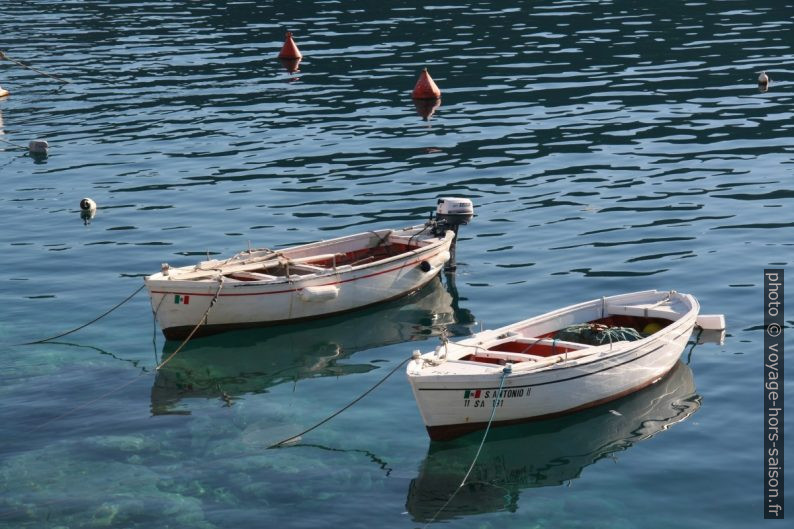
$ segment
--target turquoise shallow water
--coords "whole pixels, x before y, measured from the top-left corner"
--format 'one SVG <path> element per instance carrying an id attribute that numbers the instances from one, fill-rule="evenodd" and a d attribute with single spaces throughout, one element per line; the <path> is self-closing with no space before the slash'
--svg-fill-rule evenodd
<path id="1" fill-rule="evenodd" d="M 323 419 L 369 388 L 417 348 L 433 348 L 443 327 L 456 337 L 601 295 L 653 287 L 695 293 L 706 313 L 725 313 L 729 327 L 725 345 L 698 345 L 664 384 L 584 414 L 492 432 L 470 484 L 436 519 L 458 527 L 755 527 L 762 518 L 761 360 L 762 268 L 790 266 L 794 164 L 792 4 L 726 1 L 668 4 L 653 2 L 165 2 L 0 2 L 0 48 L 11 57 L 72 81 L 64 86 L 2 60 L 0 84 L 13 94 L 0 101 L 0 237 L 5 265 L 0 272 L 0 527 L 372 527 L 420 527 L 430 521 L 465 471 L 481 438 L 475 434 L 451 443 L 429 443 L 404 375 L 398 372 L 357 405 L 287 449 L 264 448 Z M 153 367 L 175 348 L 154 330 L 148 301 L 142 293 L 106 318 L 53 344 L 14 346 L 87 323 L 134 291 L 163 262 L 185 265 L 207 254 L 229 255 L 251 244 L 277 247 L 370 229 L 420 222 L 444 194 L 472 197 L 478 217 L 462 230 L 455 280 L 438 282 L 401 303 L 309 325 L 238 332 L 194 341 L 155 377 Z M 425 65 L 444 93 L 430 121 L 421 120 L 408 94 Z M 289 28 L 306 58 L 292 75 L 274 59 Z M 38 137 L 50 141 L 50 157 L 36 160 L 14 146 Z M 86 195 L 99 203 L 98 216 L 84 225 L 77 204 Z M 760 69 L 773 79 L 766 93 L 755 85 Z"/>

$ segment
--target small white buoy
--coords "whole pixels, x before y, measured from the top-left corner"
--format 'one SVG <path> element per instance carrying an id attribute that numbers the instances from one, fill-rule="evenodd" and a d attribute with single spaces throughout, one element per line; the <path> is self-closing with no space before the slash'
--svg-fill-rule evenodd
<path id="1" fill-rule="evenodd" d="M 81 218 L 86 225 L 95 217 L 97 208 L 96 202 L 89 198 L 83 198 L 80 202 Z"/>
<path id="2" fill-rule="evenodd" d="M 97 207 L 95 201 L 89 198 L 83 198 L 80 202 L 80 209 L 83 211 L 96 211 Z"/>
<path id="3" fill-rule="evenodd" d="M 765 71 L 759 72 L 758 83 L 758 87 L 759 91 L 763 92 L 767 92 L 769 87 L 770 80 L 768 76 Z"/>
<path id="4" fill-rule="evenodd" d="M 47 140 L 36 139 L 38 140 L 31 140 L 29 143 L 29 151 L 31 154 L 42 155 L 47 155 L 49 146 Z"/>
<path id="5" fill-rule="evenodd" d="M 2 88 L 2 86 L 0 86 L 0 97 L 3 97 L 9 95 L 10 93 L 9 91 Z"/>

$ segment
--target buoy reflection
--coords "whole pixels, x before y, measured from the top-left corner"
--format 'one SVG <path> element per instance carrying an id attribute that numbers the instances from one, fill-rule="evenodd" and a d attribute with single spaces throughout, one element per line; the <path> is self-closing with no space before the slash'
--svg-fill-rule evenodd
<path id="1" fill-rule="evenodd" d="M 422 119 L 428 122 L 432 116 L 441 105 L 441 98 L 437 99 L 414 99 L 414 104 L 417 112 Z"/>
<path id="2" fill-rule="evenodd" d="M 291 74 L 295 73 L 299 71 L 299 65 L 302 59 L 299 58 L 295 59 L 278 59 L 282 65 L 287 71 L 287 72 Z"/>

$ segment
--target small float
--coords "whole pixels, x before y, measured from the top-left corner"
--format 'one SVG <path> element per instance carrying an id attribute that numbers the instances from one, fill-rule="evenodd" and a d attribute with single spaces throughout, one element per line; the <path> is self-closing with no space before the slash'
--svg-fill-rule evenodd
<path id="1" fill-rule="evenodd" d="M 445 440 L 492 425 L 507 424 L 562 415 L 598 405 L 627 395 L 658 382 L 674 367 L 696 326 L 712 330 L 725 329 L 724 317 L 720 315 L 699 315 L 699 304 L 691 294 L 650 290 L 601 298 L 560 309 L 494 330 L 486 330 L 454 343 L 443 343 L 435 351 L 423 354 L 416 350 L 407 368 L 407 375 L 422 417 L 432 440 Z"/>
<path id="2" fill-rule="evenodd" d="M 471 200 L 460 198 L 440 198 L 437 204 L 436 215 L 423 224 L 399 229 L 381 229 L 274 251 L 269 249 L 249 249 L 225 260 L 207 260 L 191 266 L 171 267 L 165 262 L 159 272 L 144 278 L 158 325 L 167 339 L 177 339 L 214 333 L 230 329 L 300 321 L 347 312 L 404 296 L 419 289 L 435 277 L 445 265 L 454 266 L 455 240 L 459 225 L 467 223 L 474 216 Z"/>

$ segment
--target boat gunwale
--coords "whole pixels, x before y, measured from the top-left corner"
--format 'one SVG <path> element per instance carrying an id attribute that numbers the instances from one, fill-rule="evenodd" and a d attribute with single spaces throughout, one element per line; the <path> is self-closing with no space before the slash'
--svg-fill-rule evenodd
<path id="1" fill-rule="evenodd" d="M 427 244 L 386 258 L 354 266 L 348 265 L 341 265 L 336 268 L 329 268 L 323 273 L 312 273 L 300 276 L 294 279 L 284 276 L 276 276 L 272 279 L 234 283 L 235 287 L 254 286 L 274 286 L 286 284 L 294 285 L 305 281 L 321 279 L 331 276 L 341 276 L 403 261 L 429 253 L 455 238 L 455 233 L 451 230 L 447 230 L 443 236 L 436 236 L 425 239 L 431 241 Z M 144 281 L 152 294 L 169 294 L 174 293 L 173 289 L 191 286 L 200 286 L 204 287 L 218 284 L 220 276 L 224 273 L 220 270 L 207 270 L 207 276 L 199 279 L 164 279 L 161 272 L 144 277 Z M 288 248 L 288 250 L 304 249 L 309 246 L 343 241 L 345 239 L 352 239 L 376 232 L 370 231 L 335 239 L 331 239 Z M 381 231 L 404 231 L 421 228 L 423 224 L 400 230 L 378 230 Z M 213 293 L 204 293 L 188 292 L 197 295 L 213 295 Z M 180 270 L 194 265 L 174 268 L 173 270 Z M 167 288 L 169 290 L 153 290 L 154 287 Z M 408 262 L 406 265 L 393 269 L 394 270 L 413 264 Z"/>
<path id="2" fill-rule="evenodd" d="M 579 349 L 573 353 L 586 353 L 567 360 L 565 354 L 541 358 L 537 363 L 529 362 L 512 363 L 513 372 L 507 379 L 530 374 L 543 373 L 586 366 L 599 361 L 615 359 L 631 353 L 653 341 L 662 339 L 678 331 L 684 324 L 688 329 L 671 340 L 676 340 L 687 332 L 691 333 L 696 323 L 699 304 L 692 294 L 675 292 L 681 299 L 689 304 L 688 310 L 662 329 L 639 340 L 631 341 L 622 341 Z M 626 297 L 643 294 L 657 293 L 661 295 L 672 291 L 647 290 L 631 293 L 621 294 L 583 302 L 526 319 L 519 322 L 485 332 L 489 333 L 488 337 L 477 341 L 477 335 L 451 344 L 457 349 L 470 348 L 485 350 L 502 342 L 501 336 L 516 328 L 544 322 L 560 315 L 575 312 L 597 303 L 605 303 L 610 298 Z M 458 376 L 462 379 L 479 376 L 489 376 L 501 373 L 505 367 L 500 365 L 446 357 L 439 366 L 430 366 L 431 370 L 447 363 L 456 363 L 483 368 L 481 373 L 437 374 L 406 371 L 411 382 L 422 380 L 429 382 L 431 379 Z M 434 352 L 427 352 L 421 358 L 434 360 Z M 603 354 L 606 350 L 614 348 L 615 344 L 622 344 L 613 353 Z M 691 325 L 686 322 L 691 319 Z M 533 337 L 523 337 L 531 340 Z"/>
<path id="3" fill-rule="evenodd" d="M 415 387 L 419 391 L 457 391 L 469 389 L 472 383 L 471 379 L 477 377 L 490 377 L 501 374 L 504 366 L 493 366 L 493 364 L 486 364 L 467 362 L 479 366 L 495 367 L 492 371 L 484 371 L 477 373 L 418 375 L 409 375 L 409 378 L 421 384 L 437 384 L 445 380 L 451 383 L 463 382 L 468 385 L 460 387 Z M 644 345 L 650 343 L 639 344 L 639 340 L 625 344 L 638 344 L 612 355 L 602 356 L 572 365 L 560 366 L 560 362 L 548 365 L 536 370 L 523 370 L 517 373 L 513 365 L 513 372 L 505 379 L 515 381 L 521 378 L 538 374 L 546 374 L 552 371 L 558 371 L 578 368 L 591 365 L 598 362 L 605 362 L 617 359 L 629 353 L 634 353 Z M 625 364 L 636 360 L 654 352 L 666 344 L 661 344 L 651 350 L 636 358 L 612 365 L 608 365 L 596 370 L 580 374 L 570 378 L 553 380 L 528 384 L 511 385 L 510 388 L 531 387 L 563 382 L 569 380 L 587 376 Z M 686 330 L 672 339 L 676 340 L 691 330 Z M 480 389 L 497 389 L 499 386 L 487 387 L 480 385 Z"/>

